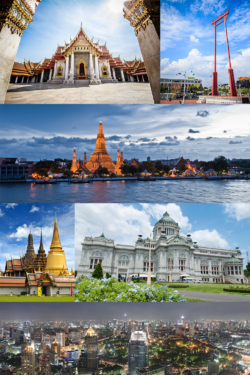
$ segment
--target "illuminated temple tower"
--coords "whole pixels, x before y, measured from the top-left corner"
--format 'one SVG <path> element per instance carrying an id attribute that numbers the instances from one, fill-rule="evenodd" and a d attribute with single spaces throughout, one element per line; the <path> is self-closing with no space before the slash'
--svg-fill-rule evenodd
<path id="1" fill-rule="evenodd" d="M 97 137 L 96 143 L 96 147 L 93 154 L 91 155 L 89 160 L 86 164 L 87 169 L 91 171 L 91 172 L 95 172 L 100 166 L 105 167 L 110 171 L 114 173 L 120 173 L 120 165 L 115 165 L 112 160 L 106 149 L 105 143 L 105 139 L 103 131 L 103 126 L 101 120 L 99 126 L 99 131 Z"/>
<path id="2" fill-rule="evenodd" d="M 55 212 L 55 216 L 54 229 L 53 236 L 50 248 L 47 259 L 46 269 L 45 271 L 56 276 L 60 275 L 63 276 L 69 276 L 69 272 L 67 267 L 65 254 L 60 241 L 57 223 L 56 210 Z"/>
<path id="3" fill-rule="evenodd" d="M 71 171 L 76 172 L 78 169 L 76 155 L 76 151 L 74 148 L 73 154 L 73 158 L 72 162 Z"/>

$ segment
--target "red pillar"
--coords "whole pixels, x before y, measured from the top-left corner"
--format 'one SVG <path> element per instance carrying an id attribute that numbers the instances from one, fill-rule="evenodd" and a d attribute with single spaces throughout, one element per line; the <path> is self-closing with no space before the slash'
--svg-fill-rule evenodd
<path id="1" fill-rule="evenodd" d="M 231 66 L 231 60 L 230 55 L 229 44 L 227 30 L 226 19 L 227 21 L 227 14 L 224 18 L 225 28 L 226 35 L 227 49 L 228 53 L 229 69 L 228 68 L 229 80 L 230 90 L 231 96 L 237 96 L 237 93 L 235 83 L 234 74 L 233 70 Z"/>
<path id="2" fill-rule="evenodd" d="M 214 24 L 214 29 L 215 33 L 214 40 L 214 69 L 212 83 L 212 94 L 213 96 L 217 96 L 218 94 L 218 78 L 216 70 L 216 24 Z"/>

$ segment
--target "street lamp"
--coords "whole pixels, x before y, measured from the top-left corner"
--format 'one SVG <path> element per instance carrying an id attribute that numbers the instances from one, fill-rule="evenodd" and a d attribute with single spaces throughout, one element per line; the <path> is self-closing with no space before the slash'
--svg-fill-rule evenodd
<path id="1" fill-rule="evenodd" d="M 149 264 L 147 278 L 147 285 L 151 285 L 151 233 L 150 235 L 150 241 L 149 256 Z"/>

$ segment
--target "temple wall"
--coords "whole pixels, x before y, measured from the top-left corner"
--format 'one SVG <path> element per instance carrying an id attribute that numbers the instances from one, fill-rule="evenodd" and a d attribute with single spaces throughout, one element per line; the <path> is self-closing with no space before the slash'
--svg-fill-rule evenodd
<path id="1" fill-rule="evenodd" d="M 0 295 L 9 295 L 11 293 L 14 295 L 20 295 L 22 291 L 23 292 L 27 292 L 26 287 L 1 287 L 0 290 Z"/>
<path id="2" fill-rule="evenodd" d="M 21 38 L 18 34 L 12 34 L 10 28 L 4 26 L 0 33 L 0 67 L 1 65 L 0 74 L 0 103 L 4 103 L 6 94 L 14 63 L 17 52 Z"/>
<path id="3" fill-rule="evenodd" d="M 141 29 L 138 33 L 137 37 L 146 69 L 150 84 L 155 104 L 160 104 L 160 40 L 154 25 L 150 23 L 147 25 L 145 30 Z"/>

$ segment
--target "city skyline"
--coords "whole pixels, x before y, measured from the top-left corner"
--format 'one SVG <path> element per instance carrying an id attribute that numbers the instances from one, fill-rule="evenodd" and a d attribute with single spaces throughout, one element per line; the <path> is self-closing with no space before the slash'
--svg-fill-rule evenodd
<path id="1" fill-rule="evenodd" d="M 76 303 L 73 308 L 71 303 L 63 303 L 63 309 L 60 309 L 58 303 L 50 303 L 49 305 L 45 303 L 28 303 L 1 303 L 1 320 L 5 321 L 16 320 L 28 320 L 55 321 L 64 320 L 68 321 L 83 320 L 93 321 L 98 320 L 109 320 L 113 319 L 124 320 L 153 320 L 176 321 L 181 319 L 181 316 L 184 316 L 186 321 L 191 320 L 234 320 L 240 320 L 249 319 L 248 307 L 249 303 L 240 302 L 240 309 L 238 303 L 207 303 L 199 302 L 195 303 L 171 304 L 157 303 L 159 304 L 147 303 L 147 307 L 145 310 L 145 303 L 102 303 L 102 309 L 97 308 L 97 303 Z"/>
<path id="2" fill-rule="evenodd" d="M 36 161 L 43 159 L 65 158 L 71 160 L 74 148 L 76 148 L 77 156 L 83 159 L 84 152 L 87 151 L 87 158 L 94 151 L 99 122 L 102 120 L 107 149 L 112 159 L 116 159 L 116 153 L 118 148 L 123 151 L 124 158 L 129 160 L 135 157 L 141 161 L 150 156 L 152 160 L 178 158 L 182 156 L 187 159 L 205 161 L 211 160 L 220 155 L 230 158 L 250 158 L 250 131 L 247 125 L 249 121 L 247 106 L 241 106 L 238 112 L 238 106 L 212 105 L 208 106 L 186 106 L 184 117 L 181 106 L 119 105 L 85 105 L 84 107 L 76 105 L 66 106 L 61 106 L 58 113 L 56 105 L 28 105 L 18 107 L 18 111 L 10 112 L 6 106 L 0 107 L 0 113 L 3 125 L 0 130 L 1 157 L 16 157 Z M 27 119 L 27 110 L 29 114 Z"/>

